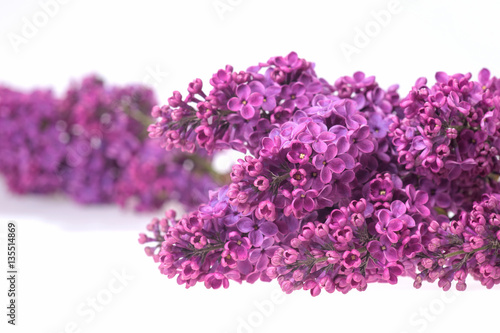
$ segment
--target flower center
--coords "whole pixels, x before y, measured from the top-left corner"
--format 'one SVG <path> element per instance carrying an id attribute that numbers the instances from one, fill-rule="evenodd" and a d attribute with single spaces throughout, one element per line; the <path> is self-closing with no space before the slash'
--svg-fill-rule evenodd
<path id="1" fill-rule="evenodd" d="M 304 159 L 306 155 L 303 153 L 302 152 L 299 156 L 300 159 Z"/>

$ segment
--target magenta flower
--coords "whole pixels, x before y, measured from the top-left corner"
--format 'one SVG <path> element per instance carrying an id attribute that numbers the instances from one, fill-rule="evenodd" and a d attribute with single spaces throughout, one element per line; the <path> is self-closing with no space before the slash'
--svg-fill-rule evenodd
<path id="1" fill-rule="evenodd" d="M 249 258 L 250 262 L 255 264 L 255 268 L 259 271 L 262 271 L 268 267 L 269 261 L 279 247 L 274 244 L 274 239 L 271 237 L 264 239 L 260 247 L 261 248 L 254 249 L 250 251 Z"/>
<path id="2" fill-rule="evenodd" d="M 277 85 L 273 85 L 266 87 L 259 81 L 253 81 L 248 84 L 249 88 L 250 87 L 252 92 L 262 95 L 262 109 L 268 111 L 272 111 L 276 108 L 277 104 L 276 98 L 281 91 L 281 87 Z"/>
<path id="3" fill-rule="evenodd" d="M 343 259 L 342 264 L 347 268 L 352 268 L 359 267 L 361 264 L 360 252 L 358 250 L 354 249 L 349 251 L 345 251 L 342 257 Z"/>
<path id="4" fill-rule="evenodd" d="M 343 102 L 335 106 L 335 109 L 338 114 L 345 119 L 346 127 L 350 130 L 356 130 L 367 123 L 366 118 L 361 115 L 358 111 L 356 107 L 356 103 L 351 100 L 344 100 Z"/>
<path id="5" fill-rule="evenodd" d="M 247 260 L 248 255 L 248 251 L 251 246 L 251 241 L 247 237 L 243 237 L 235 231 L 230 232 L 228 237 L 229 241 L 224 245 L 224 249 L 229 251 L 232 257 L 239 261 Z"/>
<path id="6" fill-rule="evenodd" d="M 318 153 L 325 153 L 327 149 L 329 144 L 335 139 L 335 135 L 331 132 L 327 131 L 315 122 L 311 122 L 307 124 L 307 130 L 303 132 L 298 135 L 298 139 L 303 143 L 310 144 L 313 150 Z"/>
<path id="7" fill-rule="evenodd" d="M 255 211 L 255 217 L 258 219 L 264 219 L 271 222 L 276 220 L 276 208 L 275 204 L 268 200 L 266 200 L 260 202 L 256 210 Z"/>
<path id="8" fill-rule="evenodd" d="M 447 100 L 448 106 L 457 110 L 463 114 L 468 115 L 471 108 L 470 104 L 464 101 L 460 101 L 459 97 L 456 92 L 452 91 L 448 97 Z"/>
<path id="9" fill-rule="evenodd" d="M 281 107 L 288 110 L 293 111 L 296 107 L 300 109 L 304 107 L 309 104 L 309 98 L 305 95 L 306 91 L 305 87 L 301 82 L 297 82 L 290 86 L 283 86 L 281 94 L 285 100 Z"/>
<path id="10" fill-rule="evenodd" d="M 408 200 L 406 203 L 407 210 L 412 213 L 417 212 L 423 216 L 427 216 L 430 214 L 430 210 L 425 205 L 428 200 L 428 194 L 422 191 L 416 191 L 413 185 L 408 185 L 405 190 L 408 196 Z"/>
<path id="11" fill-rule="evenodd" d="M 251 244 L 255 247 L 260 247 L 264 239 L 264 236 L 271 237 L 277 234 L 278 228 L 275 223 L 259 220 L 261 221 L 255 221 L 249 218 L 243 217 L 237 224 L 237 229 L 243 233 L 248 233 L 249 240 Z"/>
<path id="12" fill-rule="evenodd" d="M 384 268 L 383 274 L 382 276 L 388 283 L 392 284 L 396 284 L 397 282 L 397 277 L 402 275 L 404 273 L 404 269 L 401 265 L 396 262 L 389 262 Z"/>
<path id="13" fill-rule="evenodd" d="M 292 163 L 296 163 L 303 164 L 309 161 L 309 157 L 311 156 L 312 151 L 311 147 L 307 144 L 304 144 L 298 141 L 294 141 L 291 145 L 291 150 L 287 153 L 287 157 L 290 162 Z"/>
<path id="14" fill-rule="evenodd" d="M 244 119 L 251 119 L 255 116 L 256 110 L 255 108 L 262 105 L 263 99 L 263 95 L 257 92 L 252 92 L 251 88 L 247 85 L 239 85 L 236 90 L 237 97 L 234 97 L 229 100 L 227 104 L 228 109 L 232 111 L 239 111 L 241 115 Z"/>
<path id="15" fill-rule="evenodd" d="M 422 252 L 423 248 L 421 243 L 420 238 L 418 235 L 411 235 L 413 236 L 408 236 L 404 238 L 403 238 L 401 247 L 399 248 L 398 252 L 400 257 L 402 258 L 404 257 L 411 258 L 415 257 L 417 253 Z"/>
<path id="16" fill-rule="evenodd" d="M 345 161 L 337 157 L 337 146 L 333 145 L 329 145 L 325 153 L 323 154 L 316 155 L 313 160 L 314 165 L 320 172 L 320 179 L 324 184 L 328 184 L 332 179 L 332 173 L 340 174 L 346 167 Z"/>
<path id="17" fill-rule="evenodd" d="M 399 258 L 397 250 L 392 246 L 392 242 L 389 240 L 387 236 L 381 236 L 380 241 L 374 240 L 369 242 L 367 246 L 368 253 L 370 251 L 371 256 L 383 264 L 387 262 L 394 262 L 400 259 Z"/>
<path id="18" fill-rule="evenodd" d="M 289 73 L 300 68 L 300 67 L 304 65 L 304 63 L 302 59 L 298 58 L 298 56 L 296 52 L 292 52 L 285 57 L 278 56 L 280 57 L 271 58 L 273 62 L 277 67 L 278 65 L 279 69 L 286 73 Z"/>
<path id="19" fill-rule="evenodd" d="M 400 236 L 395 232 L 401 231 L 404 226 L 404 222 L 401 220 L 396 218 L 392 220 L 390 211 L 386 210 L 387 209 L 383 209 L 379 211 L 378 216 L 379 221 L 375 226 L 376 231 L 380 234 L 385 236 L 393 243 L 397 243 Z"/>
<path id="20" fill-rule="evenodd" d="M 293 200 L 291 206 L 293 211 L 296 216 L 302 215 L 304 211 L 310 212 L 314 210 L 315 206 L 315 199 L 318 195 L 317 191 L 313 189 L 306 191 L 302 189 L 298 188 L 292 192 Z"/>
<path id="21" fill-rule="evenodd" d="M 229 287 L 229 282 L 228 280 L 223 274 L 219 273 L 209 273 L 204 279 L 205 287 L 209 289 L 211 288 L 215 289 L 219 289 L 221 286 L 226 289 Z"/>
<path id="22" fill-rule="evenodd" d="M 374 143 L 370 139 L 370 129 L 367 125 L 363 125 L 354 131 L 350 136 L 350 141 L 349 139 L 350 147 L 350 151 L 353 156 L 357 156 L 359 150 L 363 153 L 369 153 L 373 152 L 374 148 Z"/>

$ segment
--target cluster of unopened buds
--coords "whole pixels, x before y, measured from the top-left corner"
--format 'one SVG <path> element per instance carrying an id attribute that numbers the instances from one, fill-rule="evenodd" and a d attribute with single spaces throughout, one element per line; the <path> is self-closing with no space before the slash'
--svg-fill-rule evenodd
<path id="1" fill-rule="evenodd" d="M 151 89 L 142 86 L 132 85 L 124 87 L 108 86 L 96 76 L 89 76 L 80 82 L 73 84 L 61 98 L 56 98 L 50 90 L 37 90 L 27 93 L 0 86 L 0 171 L 11 191 L 22 194 L 31 193 L 44 194 L 62 192 L 81 203 L 118 203 L 122 205 L 133 205 L 136 210 L 151 210 L 160 208 L 167 200 L 177 200 L 194 210 L 200 203 L 208 200 L 208 191 L 217 187 L 221 180 L 211 169 L 211 157 L 203 153 L 192 155 L 179 151 L 166 154 L 155 141 L 148 138 L 147 127 L 154 119 L 149 116 L 151 109 L 157 102 Z"/>
<path id="2" fill-rule="evenodd" d="M 216 72 L 209 81 L 209 91 L 199 78 L 189 84 L 187 96 L 175 91 L 166 106 L 152 108 L 152 115 L 158 121 L 149 127 L 150 137 L 158 139 L 164 148 L 211 154 L 221 150 L 232 149 L 248 154 L 234 163 L 228 184 L 211 193 L 209 199 L 195 210 L 181 216 L 170 210 L 161 218 L 154 219 L 147 227 L 148 232 L 140 235 L 139 242 L 146 245 L 146 253 L 158 263 L 160 272 L 189 288 L 199 282 L 210 288 L 228 287 L 229 281 L 248 282 L 277 280 L 285 293 L 304 288 L 314 296 L 322 292 L 365 290 L 371 282 L 396 284 L 400 276 L 413 278 L 418 289 L 424 281 L 435 282 L 445 290 L 455 287 L 464 291 L 469 274 L 489 289 L 500 282 L 500 190 L 498 183 L 500 167 L 500 82 L 484 68 L 475 82 L 470 75 L 437 73 L 435 83 L 428 85 L 426 79 L 420 78 L 405 98 L 400 98 L 397 84 L 383 90 L 372 77 L 359 72 L 339 78 L 332 84 L 316 76 L 313 63 L 300 58 L 293 52 L 284 57 L 273 57 L 266 62 L 239 72 L 228 66 Z"/>

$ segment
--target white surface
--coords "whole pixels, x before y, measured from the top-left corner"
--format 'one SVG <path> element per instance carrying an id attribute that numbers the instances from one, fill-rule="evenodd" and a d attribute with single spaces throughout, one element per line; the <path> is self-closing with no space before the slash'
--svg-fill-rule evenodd
<path id="1" fill-rule="evenodd" d="M 476 74 L 483 66 L 500 75 L 498 32 L 498 3 L 491 1 L 434 1 L 401 0 L 401 13 L 391 15 L 390 22 L 348 61 L 340 49 L 342 43 L 352 44 L 358 30 L 369 27 L 374 18 L 371 12 L 387 8 L 389 1 L 266 1 L 262 0 L 124 1 L 70 0 L 16 52 L 9 41 L 9 34 L 21 34 L 24 16 L 30 20 L 42 10 L 38 1 L 0 1 L 0 81 L 19 87 L 54 86 L 60 93 L 72 78 L 79 78 L 90 72 L 99 73 L 112 83 L 145 82 L 155 86 L 161 101 L 165 102 L 173 90 L 185 91 L 188 83 L 197 76 L 207 82 L 211 74 L 229 62 L 239 71 L 275 55 L 285 55 L 292 50 L 316 64 L 317 73 L 332 82 L 338 77 L 359 70 L 376 75 L 383 87 L 400 82 L 403 96 L 419 76 L 433 77 L 435 71 L 442 70 L 452 73 L 471 71 Z M 313 299 L 307 292 L 296 292 L 271 310 L 260 310 L 255 301 L 268 304 L 278 284 L 232 285 L 229 290 L 210 291 L 201 286 L 186 290 L 157 272 L 156 265 L 145 255 L 135 239 L 152 215 L 138 215 L 112 207 L 82 207 L 62 198 L 17 197 L 7 193 L 3 185 L 0 189 L 0 232 L 5 232 L 4 225 L 11 218 L 19 224 L 19 325 L 14 328 L 6 326 L 5 310 L 0 310 L 0 330 L 10 332 L 71 332 L 72 321 L 83 332 L 145 332 L 149 331 L 190 332 L 332 332 L 336 331 L 367 332 L 462 332 L 496 329 L 499 288 L 488 291 L 471 282 L 466 293 L 444 295 L 435 285 L 414 291 L 408 278 L 395 286 L 371 285 L 365 293 L 325 294 Z M 112 295 L 109 303 L 93 316 L 87 302 L 93 298 Z M 121 288 L 114 275 L 123 270 L 134 279 Z M 6 281 L 2 277 L 0 285 L 0 303 L 3 309 L 6 301 Z M 5 268 L 5 239 L 0 239 L 0 267 Z M 221 3 L 232 9 L 219 16 L 214 6 Z M 255 326 L 242 327 L 240 319 Z M 122 290 L 114 295 L 108 289 Z"/>

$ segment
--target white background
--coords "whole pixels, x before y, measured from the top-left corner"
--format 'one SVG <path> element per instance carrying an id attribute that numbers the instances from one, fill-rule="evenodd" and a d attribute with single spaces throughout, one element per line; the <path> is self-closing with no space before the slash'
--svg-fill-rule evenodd
<path id="1" fill-rule="evenodd" d="M 388 8 L 389 1 L 272 1 L 256 0 L 126 1 L 71 0 L 61 5 L 45 23 L 42 6 L 36 1 L 0 1 L 0 82 L 19 88 L 54 87 L 60 94 L 70 81 L 92 72 L 98 73 L 113 84 L 139 82 L 153 85 L 161 102 L 165 102 L 173 90 L 185 91 L 188 83 L 197 76 L 207 82 L 212 73 L 229 63 L 239 71 L 276 55 L 285 55 L 294 49 L 302 57 L 315 62 L 318 75 L 334 82 L 337 77 L 361 70 L 376 76 L 383 87 L 399 82 L 403 96 L 419 76 L 427 76 L 431 81 L 436 71 L 477 73 L 483 66 L 500 75 L 498 32 L 499 5 L 493 1 L 462 1 L 400 0 L 400 10 L 387 18 L 385 26 L 377 25 L 373 13 Z M 156 266 L 137 243 L 137 235 L 154 214 L 135 214 L 113 206 L 83 207 L 61 197 L 12 196 L 0 181 L 0 233 L 5 233 L 5 223 L 12 219 L 18 222 L 19 266 L 18 327 L 6 326 L 6 280 L 0 272 L 0 330 L 11 332 L 144 332 L 148 331 L 191 332 L 338 332 L 461 332 L 497 329 L 499 287 L 489 291 L 471 281 L 467 292 L 443 294 L 436 285 L 414 290 L 410 279 L 402 279 L 397 286 L 370 285 L 366 292 L 323 294 L 313 299 L 304 291 L 275 300 L 277 284 L 233 285 L 227 290 L 207 290 L 201 285 L 187 290 L 158 273 Z M 0 238 L 0 270 L 5 271 L 5 238 Z M 357 53 L 348 58 L 340 49 L 347 44 L 357 48 Z M 89 304 L 96 297 L 106 304 L 93 313 Z M 25 37 L 27 21 L 41 26 Z M 367 29 L 371 35 L 361 46 L 359 32 Z M 120 284 L 115 274 L 124 274 L 131 278 Z M 25 38 L 20 45 L 13 45 L 12 38 Z"/>

